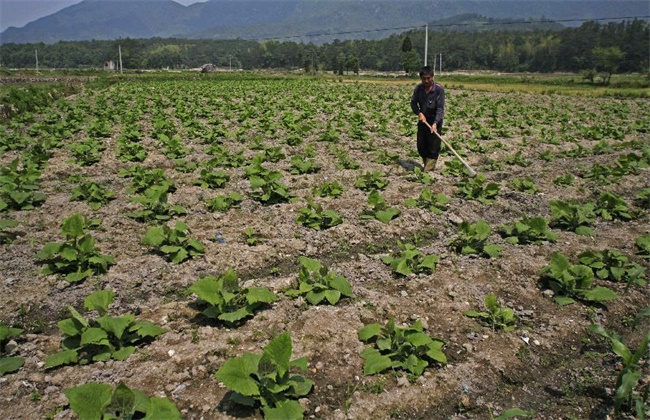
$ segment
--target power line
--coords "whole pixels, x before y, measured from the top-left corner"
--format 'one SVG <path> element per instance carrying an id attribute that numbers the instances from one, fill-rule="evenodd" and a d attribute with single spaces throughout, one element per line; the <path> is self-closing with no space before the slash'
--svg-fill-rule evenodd
<path id="1" fill-rule="evenodd" d="M 583 22 L 592 21 L 622 20 L 633 19 L 650 19 L 650 15 L 638 16 L 614 17 L 584 19 L 586 18 L 576 19 L 534 20 L 508 21 L 500 22 L 462 23 L 449 23 L 431 24 L 430 27 L 449 27 L 472 26 L 494 26 L 518 24 L 549 23 Z M 323 36 L 345 35 L 389 31 L 397 31 L 415 29 L 420 28 L 424 26 L 405 26 L 399 27 L 347 31 L 337 32 L 320 32 L 297 35 L 290 35 L 278 37 L 268 37 L 248 38 L 244 40 L 253 41 L 276 40 L 299 38 L 309 38 Z"/>

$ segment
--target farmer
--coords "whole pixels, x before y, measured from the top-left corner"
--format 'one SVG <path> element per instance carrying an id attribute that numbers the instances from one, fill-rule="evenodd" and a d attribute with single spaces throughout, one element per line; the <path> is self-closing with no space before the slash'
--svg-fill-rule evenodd
<path id="1" fill-rule="evenodd" d="M 417 148 L 419 155 L 423 158 L 424 171 L 434 171 L 440 151 L 441 143 L 440 138 L 432 133 L 432 130 L 441 135 L 442 132 L 444 114 L 445 94 L 444 89 L 441 85 L 434 83 L 434 74 L 433 69 L 429 66 L 424 66 L 419 73 L 421 81 L 415 88 L 410 103 L 412 110 L 419 117 L 417 136 Z M 431 130 L 427 125 L 431 126 Z"/>

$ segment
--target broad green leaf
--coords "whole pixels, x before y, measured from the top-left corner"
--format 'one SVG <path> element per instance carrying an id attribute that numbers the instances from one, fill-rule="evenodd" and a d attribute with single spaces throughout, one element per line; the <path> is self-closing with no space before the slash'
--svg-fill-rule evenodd
<path id="1" fill-rule="evenodd" d="M 126 346 L 128 347 L 123 347 L 120 349 L 112 353 L 111 357 L 116 360 L 120 361 L 125 360 L 136 351 L 136 347 L 132 346 Z"/>
<path id="2" fill-rule="evenodd" d="M 416 376 L 420 376 L 424 371 L 428 365 L 428 361 L 419 358 L 413 354 L 410 354 L 407 358 L 402 364 L 403 368 L 411 373 Z"/>
<path id="3" fill-rule="evenodd" d="M 94 310 L 98 312 L 102 316 L 107 313 L 109 305 L 113 302 L 114 298 L 114 292 L 107 290 L 101 290 L 88 295 L 84 300 L 84 307 L 90 311 Z"/>
<path id="4" fill-rule="evenodd" d="M 295 367 L 302 370 L 307 370 L 308 368 L 308 360 L 304 357 L 290 361 L 290 365 L 291 367 Z"/>
<path id="5" fill-rule="evenodd" d="M 342 296 L 352 297 L 352 289 L 348 281 L 342 276 L 334 276 L 330 281 L 331 287 L 339 291 Z"/>
<path id="6" fill-rule="evenodd" d="M 446 356 L 441 349 L 443 344 L 439 342 L 434 342 L 433 345 L 430 345 L 428 351 L 427 349 L 426 355 L 432 359 L 440 363 L 445 364 L 447 363 L 447 360 Z M 440 344 L 435 344 L 438 343 Z"/>
<path id="7" fill-rule="evenodd" d="M 48 356 L 45 362 L 44 368 L 48 369 L 67 364 L 73 364 L 77 362 L 79 357 L 77 351 L 78 350 L 65 350 Z"/>
<path id="8" fill-rule="evenodd" d="M 106 407 L 110 404 L 113 392 L 111 386 L 104 384 L 100 384 L 91 382 L 76 387 L 64 390 L 63 392 L 69 400 L 71 409 L 75 412 L 80 419 L 96 420 L 101 420 Z"/>
<path id="9" fill-rule="evenodd" d="M 156 337 L 166 332 L 167 330 L 151 322 L 145 321 L 137 321 L 130 331 L 135 331 L 139 336 L 143 338 L 150 337 Z"/>
<path id="10" fill-rule="evenodd" d="M 219 292 L 220 287 L 217 279 L 213 276 L 210 276 L 197 280 L 188 290 L 195 294 L 201 299 L 207 302 L 212 305 L 220 305 L 224 302 Z"/>
<path id="11" fill-rule="evenodd" d="M 310 304 L 315 305 L 319 304 L 325 297 L 326 296 L 326 292 L 325 291 L 317 292 L 311 291 L 305 295 L 306 300 L 310 303 Z"/>
<path id="12" fill-rule="evenodd" d="M 285 400 L 283 401 L 278 401 L 274 407 L 262 407 L 262 412 L 263 410 L 265 420 L 299 420 L 303 419 L 303 410 L 301 405 L 297 401 L 291 400 Z"/>
<path id="13" fill-rule="evenodd" d="M 257 373 L 260 357 L 250 353 L 245 353 L 243 356 L 234 358 L 228 360 L 219 368 L 215 374 L 218 380 L 224 383 L 229 389 L 245 396 L 260 396 L 260 391 L 257 383 L 250 375 Z"/>
<path id="14" fill-rule="evenodd" d="M 400 215 L 401 211 L 399 209 L 395 208 L 391 208 L 384 210 L 380 210 L 375 213 L 375 218 L 383 223 L 387 223 L 391 221 L 393 219 Z"/>
<path id="15" fill-rule="evenodd" d="M 608 288 L 597 286 L 590 290 L 584 292 L 583 297 L 587 300 L 591 301 L 600 302 L 619 298 L 618 295 L 612 290 Z"/>
<path id="16" fill-rule="evenodd" d="M 120 382 L 113 392 L 110 405 L 109 404 L 108 410 L 112 413 L 119 413 L 120 417 L 125 418 L 131 417 L 135 411 L 135 395 L 132 390 L 127 387 L 123 382 Z"/>
<path id="17" fill-rule="evenodd" d="M 247 289 L 246 295 L 246 299 L 249 304 L 252 304 L 260 302 L 265 303 L 269 303 L 276 302 L 277 298 L 274 293 L 265 287 L 251 287 Z"/>
<path id="18" fill-rule="evenodd" d="M 362 328 L 358 333 L 358 337 L 361 341 L 366 342 L 375 337 L 379 336 L 382 330 L 382 326 L 377 323 L 372 323 L 374 324 L 369 324 Z"/>
<path id="19" fill-rule="evenodd" d="M 514 417 L 530 417 L 533 415 L 521 409 L 517 408 L 513 408 L 508 410 L 507 410 L 500 415 L 494 418 L 494 420 L 508 420 Z"/>
<path id="20" fill-rule="evenodd" d="M 101 317 L 96 320 L 102 329 L 115 335 L 119 339 L 121 339 L 124 332 L 127 328 L 134 320 L 135 316 L 129 314 L 119 317 L 113 317 L 105 316 Z"/>
<path id="21" fill-rule="evenodd" d="M 0 324 L 0 342 L 10 337 L 13 337 L 18 335 L 24 332 L 24 330 L 17 328 L 10 328 L 3 324 Z"/>
<path id="22" fill-rule="evenodd" d="M 432 342 L 432 339 L 425 333 L 413 333 L 415 334 L 410 334 L 406 337 L 408 342 L 417 347 L 423 346 L 427 345 Z"/>
<path id="23" fill-rule="evenodd" d="M 322 265 L 319 261 L 307 257 L 301 256 L 298 260 L 301 265 L 311 272 L 315 272 L 315 273 L 319 272 L 322 267 Z"/>
<path id="24" fill-rule="evenodd" d="M 85 270 L 87 271 L 71 273 L 65 276 L 65 280 L 71 283 L 76 283 L 82 281 L 87 278 L 92 276 L 92 274 L 93 274 L 91 270 Z"/>
<path id="25" fill-rule="evenodd" d="M 71 306 L 68 306 L 68 310 L 71 314 L 74 320 L 75 320 L 84 327 L 89 327 L 89 325 L 88 320 L 84 317 L 75 309 Z"/>
<path id="26" fill-rule="evenodd" d="M 381 372 L 391 367 L 392 363 L 391 359 L 387 356 L 382 355 L 378 350 L 370 347 L 361 352 L 361 356 L 364 360 L 364 375 L 373 375 Z"/>
<path id="27" fill-rule="evenodd" d="M 495 258 L 501 255 L 502 247 L 498 245 L 490 244 L 488 244 L 484 246 L 483 251 L 485 253 L 491 257 L 491 258 Z"/>
<path id="28" fill-rule="evenodd" d="M 79 214 L 76 214 L 64 220 L 62 226 L 62 230 L 68 237 L 75 238 L 82 236 L 84 233 L 84 220 L 83 216 Z"/>
<path id="29" fill-rule="evenodd" d="M 277 371 L 281 376 L 285 374 L 285 372 L 289 370 L 292 350 L 292 343 L 290 335 L 287 333 L 283 333 L 273 338 L 265 348 L 263 352 L 261 360 L 268 359 L 277 367 Z"/>
<path id="30" fill-rule="evenodd" d="M 100 328 L 88 328 L 82 333 L 81 340 L 81 345 L 94 344 L 108 344 L 108 337 L 106 331 Z"/>
<path id="31" fill-rule="evenodd" d="M 45 244 L 42 250 L 36 256 L 38 260 L 47 260 L 53 258 L 59 251 L 62 245 L 61 243 L 54 242 L 50 242 Z"/>
<path id="32" fill-rule="evenodd" d="M 327 290 L 324 292 L 326 300 L 332 305 L 334 305 L 340 300 L 341 294 L 339 291 L 335 290 Z"/>
<path id="33" fill-rule="evenodd" d="M 563 306 L 569 305 L 575 303 L 574 299 L 570 297 L 561 295 L 557 295 L 553 298 L 558 305 Z"/>
<path id="34" fill-rule="evenodd" d="M 286 394 L 292 397 L 299 398 L 308 394 L 311 390 L 315 384 L 315 382 L 300 375 L 294 375 L 290 377 L 288 382 L 291 386 L 291 391 Z"/>
<path id="35" fill-rule="evenodd" d="M 626 372 L 621 378 L 620 384 L 616 390 L 615 397 L 615 402 L 618 408 L 622 404 L 620 403 L 627 400 L 632 393 L 643 373 L 643 371 L 639 369 L 640 370 L 635 370 Z"/>
<path id="36" fill-rule="evenodd" d="M 159 246 L 165 242 L 165 236 L 163 228 L 158 226 L 153 226 L 146 231 L 144 240 L 143 242 L 148 245 Z"/>
<path id="37" fill-rule="evenodd" d="M 21 357 L 0 357 L 0 376 L 17 371 L 19 369 L 24 365 L 25 359 Z"/>
<path id="38" fill-rule="evenodd" d="M 156 420 L 160 419 L 171 420 L 180 420 L 182 417 L 175 404 L 166 398 L 156 397 L 151 397 L 146 409 L 146 415 L 145 420 Z"/>
<path id="39" fill-rule="evenodd" d="M 595 232 L 590 228 L 586 226 L 580 226 L 575 229 L 575 233 L 579 235 L 586 236 L 594 236 L 595 234 Z"/>
<path id="40" fill-rule="evenodd" d="M 230 312 L 226 312 L 218 315 L 218 319 L 231 323 L 234 323 L 254 314 L 248 305 L 244 307 L 240 308 L 235 311 Z"/>

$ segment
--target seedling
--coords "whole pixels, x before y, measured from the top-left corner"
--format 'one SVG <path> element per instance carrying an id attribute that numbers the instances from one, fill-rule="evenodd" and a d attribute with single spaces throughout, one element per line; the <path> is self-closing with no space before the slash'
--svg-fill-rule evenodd
<path id="1" fill-rule="evenodd" d="M 0 322 L 0 376 L 4 376 L 7 373 L 12 373 L 17 371 L 24 365 L 25 359 L 21 357 L 11 356 L 7 356 L 5 347 L 9 338 L 15 337 L 25 332 L 21 329 L 8 327 L 4 324 Z"/>
<path id="2" fill-rule="evenodd" d="M 93 210 L 98 210 L 103 205 L 107 203 L 115 197 L 115 193 L 108 190 L 105 186 L 92 182 L 83 182 L 75 187 L 72 191 L 71 201 L 84 201 L 88 203 Z"/>
<path id="3" fill-rule="evenodd" d="M 299 215 L 296 219 L 297 222 L 303 225 L 318 231 L 327 229 L 342 223 L 342 218 L 335 210 L 323 210 L 323 207 L 312 200 L 308 198 L 307 201 L 307 206 L 298 210 Z"/>
<path id="4" fill-rule="evenodd" d="M 265 176 L 258 176 L 252 175 L 250 178 L 250 187 L 254 190 L 251 195 L 255 199 L 265 204 L 275 204 L 289 201 L 292 197 L 287 186 L 278 181 L 283 175 L 279 172 L 274 171 Z"/>
<path id="5" fill-rule="evenodd" d="M 105 149 L 105 145 L 100 140 L 94 139 L 90 139 L 85 141 L 81 141 L 77 143 L 72 144 L 69 149 L 77 164 L 84 166 L 89 166 L 101 161 L 101 154 Z"/>
<path id="6" fill-rule="evenodd" d="M 429 255 L 425 255 L 414 245 L 397 241 L 399 252 L 395 257 L 389 256 L 380 257 L 382 262 L 390 266 L 394 273 L 404 276 L 408 276 L 411 274 L 432 273 L 435 269 L 440 257 L 434 254 Z"/>
<path id="7" fill-rule="evenodd" d="M 594 236 L 594 231 L 589 227 L 593 222 L 596 216 L 594 212 L 594 207 L 593 203 L 588 203 L 584 205 L 557 200 L 553 200 L 550 204 L 550 208 L 553 218 L 551 223 L 551 227 L 556 227 L 568 231 L 572 231 L 579 235 Z"/>
<path id="8" fill-rule="evenodd" d="M 650 259 L 650 234 L 649 234 L 638 237 L 635 241 L 635 244 L 637 248 L 637 255 L 644 259 Z"/>
<path id="9" fill-rule="evenodd" d="M 133 419 L 137 418 L 156 419 L 180 420 L 181 416 L 175 404 L 165 397 L 150 397 L 138 389 L 131 389 L 121 382 L 114 390 L 110 385 L 93 382 L 89 382 L 82 385 L 66 389 L 63 392 L 69 401 L 71 410 L 81 419 Z"/>
<path id="10" fill-rule="evenodd" d="M 519 320 L 514 311 L 501 305 L 494 294 L 490 293 L 484 297 L 484 305 L 487 312 L 480 312 L 473 310 L 464 311 L 464 315 L 473 318 L 478 318 L 491 326 L 493 330 L 500 329 L 506 332 L 512 331 L 517 327 Z"/>
<path id="11" fill-rule="evenodd" d="M 290 173 L 295 175 L 315 173 L 321 170 L 321 165 L 316 164 L 312 161 L 308 160 L 303 156 L 298 155 L 294 155 L 291 159 Z"/>
<path id="12" fill-rule="evenodd" d="M 315 383 L 311 380 L 301 375 L 291 373 L 292 367 L 307 371 L 307 360 L 302 358 L 291 361 L 292 345 L 291 338 L 288 333 L 283 333 L 272 339 L 260 355 L 249 353 L 227 360 L 215 374 L 215 377 L 234 393 L 229 397 L 233 402 L 247 406 L 260 406 L 265 418 L 272 419 L 286 419 L 303 418 L 303 409 L 297 399 L 308 395 Z"/>
<path id="13" fill-rule="evenodd" d="M 491 204 L 500 191 L 499 185 L 493 182 L 486 183 L 486 179 L 484 175 L 480 174 L 475 177 L 467 179 L 463 182 L 456 184 L 459 188 L 457 195 L 466 199 L 479 201 L 483 204 Z"/>
<path id="14" fill-rule="evenodd" d="M 548 228 L 548 220 L 542 217 L 532 217 L 530 218 L 524 218 L 511 225 L 505 225 L 501 227 L 500 232 L 507 242 L 513 244 L 519 244 L 523 245 L 528 244 L 540 244 L 546 241 L 551 242 L 555 242 L 558 236 Z"/>
<path id="15" fill-rule="evenodd" d="M 230 267 L 225 273 L 217 277 L 209 276 L 197 280 L 188 290 L 193 293 L 199 298 L 198 305 L 204 308 L 201 314 L 210 319 L 217 319 L 231 325 L 238 323 L 251 316 L 264 306 L 276 301 L 276 297 L 267 287 L 254 287 L 244 288 L 240 287 L 237 274 Z"/>
<path id="16" fill-rule="evenodd" d="M 614 299 L 618 297 L 615 292 L 608 288 L 600 286 L 593 286 L 594 276 L 592 269 L 584 265 L 572 265 L 564 255 L 556 252 L 552 254 L 549 264 L 542 269 L 542 276 L 548 280 L 550 288 L 555 292 L 554 300 L 561 306 L 572 304 L 577 300 L 588 302 L 602 303 Z"/>
<path id="17" fill-rule="evenodd" d="M 456 252 L 462 255 L 469 255 L 474 254 L 491 258 L 497 258 L 501 253 L 503 247 L 493 244 L 487 244 L 486 241 L 491 233 L 491 229 L 487 222 L 481 220 L 475 223 L 471 224 L 465 221 L 461 222 L 458 226 L 458 236 L 450 245 Z"/>
<path id="18" fill-rule="evenodd" d="M 615 194 L 610 192 L 605 192 L 598 197 L 594 213 L 601 217 L 604 220 L 609 221 L 614 219 L 628 221 L 636 218 L 637 214 L 629 209 L 627 204 L 625 201 Z"/>
<path id="19" fill-rule="evenodd" d="M 410 175 L 406 178 L 410 181 L 428 185 L 433 183 L 433 179 L 430 174 L 427 173 L 418 167 L 417 166 L 413 168 L 413 172 L 409 174 Z"/>
<path id="20" fill-rule="evenodd" d="M 538 192 L 539 188 L 531 178 L 527 178 L 523 179 L 519 178 L 515 178 L 515 179 L 511 181 L 509 185 L 513 190 L 529 194 L 534 194 Z"/>
<path id="21" fill-rule="evenodd" d="M 8 243 L 12 241 L 17 235 L 7 230 L 15 227 L 19 225 L 18 221 L 11 219 L 0 219 L 0 244 Z"/>
<path id="22" fill-rule="evenodd" d="M 385 189 L 388 186 L 389 182 L 385 177 L 383 173 L 379 171 L 374 172 L 366 172 L 358 176 L 354 185 L 355 187 L 367 192 Z"/>
<path id="23" fill-rule="evenodd" d="M 615 386 L 616 390 L 614 395 L 615 411 L 619 416 L 623 411 L 624 405 L 631 411 L 634 410 L 639 418 L 644 418 L 647 411 L 647 401 L 649 389 L 647 382 L 644 386 L 645 390 L 635 391 L 640 380 L 644 374 L 644 369 L 641 360 L 647 352 L 650 341 L 650 331 L 645 335 L 636 351 L 634 351 L 624 344 L 620 336 L 613 332 L 608 332 L 601 325 L 592 324 L 589 328 L 590 332 L 600 335 L 609 341 L 613 352 L 622 359 L 621 361 L 623 366 L 617 377 Z"/>
<path id="24" fill-rule="evenodd" d="M 319 186 L 313 188 L 312 192 L 313 196 L 339 198 L 343 193 L 345 188 L 337 181 L 332 182 L 325 182 Z"/>
<path id="25" fill-rule="evenodd" d="M 223 188 L 230 179 L 229 175 L 225 172 L 221 170 L 214 171 L 209 169 L 203 169 L 200 171 L 200 175 L 199 179 L 194 180 L 192 184 L 200 186 L 204 188 Z"/>
<path id="26" fill-rule="evenodd" d="M 188 214 L 186 209 L 179 205 L 170 205 L 167 203 L 168 199 L 168 191 L 165 186 L 154 186 L 145 190 L 142 195 L 134 198 L 130 201 L 141 205 L 144 209 L 128 214 L 129 217 L 142 222 L 157 221 L 166 221 L 176 216 Z"/>
<path id="27" fill-rule="evenodd" d="M 207 199 L 206 202 L 210 211 L 215 212 L 225 212 L 231 208 L 236 207 L 244 200 L 244 196 L 236 192 L 232 192 L 224 195 L 220 195 L 215 197 L 211 199 Z"/>
<path id="28" fill-rule="evenodd" d="M 148 153 L 145 148 L 141 144 L 128 141 L 129 140 L 118 139 L 118 146 L 116 150 L 116 154 L 118 159 L 122 162 L 141 162 L 145 160 L 148 155 Z"/>
<path id="29" fill-rule="evenodd" d="M 100 316 L 94 319 L 86 318 L 71 306 L 67 307 L 72 317 L 58 322 L 59 329 L 64 338 L 61 343 L 62 351 L 48 356 L 44 364 L 45 370 L 68 364 L 84 364 L 112 359 L 117 360 L 124 360 L 134 353 L 137 347 L 150 341 L 159 335 L 163 334 L 166 330 L 150 322 L 144 321 L 136 321 L 134 315 L 128 314 L 116 317 L 107 315 L 108 309 L 114 298 L 114 292 L 107 290 L 101 290 L 87 296 L 84 300 L 84 307 L 89 311 L 96 311 Z"/>
<path id="30" fill-rule="evenodd" d="M 350 298 L 353 296 L 350 284 L 344 276 L 337 274 L 333 272 L 316 260 L 302 256 L 298 258 L 301 266 L 298 275 L 298 289 L 291 289 L 286 291 L 285 294 L 290 297 L 304 296 L 307 301 L 313 305 L 317 305 L 324 301 L 335 306 L 342 297 L 346 297 Z"/>
<path id="31" fill-rule="evenodd" d="M 146 233 L 143 242 L 148 245 L 152 246 L 169 261 L 175 264 L 179 264 L 186 260 L 196 256 L 203 255 L 205 248 L 201 242 L 194 238 L 187 236 L 191 232 L 187 224 L 178 221 L 173 229 L 166 225 L 154 226 L 149 228 Z"/>
<path id="32" fill-rule="evenodd" d="M 39 261 L 46 264 L 42 274 L 65 274 L 65 280 L 72 283 L 81 281 L 91 276 L 106 273 L 111 265 L 115 264 L 114 258 L 99 253 L 94 244 L 94 240 L 87 230 L 91 222 L 80 214 L 76 214 L 66 219 L 62 222 L 62 233 L 65 238 L 65 242 L 48 242 L 36 256 Z"/>
<path id="33" fill-rule="evenodd" d="M 265 238 L 257 232 L 255 228 L 249 227 L 244 230 L 245 240 L 247 245 L 250 246 L 254 246 L 262 243 L 265 242 Z"/>
<path id="34" fill-rule="evenodd" d="M 620 251 L 606 249 L 601 251 L 588 250 L 578 255 L 578 260 L 583 264 L 591 268 L 596 276 L 601 279 L 605 279 L 617 282 L 626 282 L 629 286 L 633 284 L 644 286 L 646 285 L 645 274 L 646 268 L 632 261 Z"/>
<path id="35" fill-rule="evenodd" d="M 370 209 L 366 209 L 361 215 L 361 220 L 377 219 L 383 223 L 387 223 L 400 215 L 401 211 L 397 208 L 389 207 L 385 200 L 380 196 L 379 192 L 375 190 L 370 193 L 368 197 L 368 204 L 370 205 Z"/>
<path id="36" fill-rule="evenodd" d="M 435 194 L 431 192 L 431 190 L 424 188 L 417 199 L 407 199 L 405 202 L 405 206 L 410 208 L 417 207 L 426 209 L 437 215 L 442 215 L 448 208 L 451 201 L 449 197 L 442 193 Z"/>
<path id="37" fill-rule="evenodd" d="M 420 377 L 431 361 L 446 365 L 447 359 L 442 350 L 445 342 L 432 338 L 424 332 L 420 319 L 409 327 L 403 328 L 397 327 L 392 317 L 385 326 L 376 323 L 367 325 L 358 332 L 359 339 L 365 343 L 374 343 L 372 347 L 366 347 L 361 353 L 364 363 L 364 375 L 373 375 L 389 369 L 406 371 L 416 377 Z"/>

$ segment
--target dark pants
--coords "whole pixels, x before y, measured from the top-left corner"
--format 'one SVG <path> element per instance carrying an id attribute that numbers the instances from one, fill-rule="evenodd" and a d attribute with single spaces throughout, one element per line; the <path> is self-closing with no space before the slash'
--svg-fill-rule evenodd
<path id="1" fill-rule="evenodd" d="M 440 139 L 433 135 L 428 127 L 421 122 L 418 122 L 417 143 L 417 149 L 420 156 L 424 159 L 438 159 L 439 153 L 440 153 L 441 143 Z M 442 132 L 442 123 L 437 125 L 437 131 L 440 135 Z"/>

